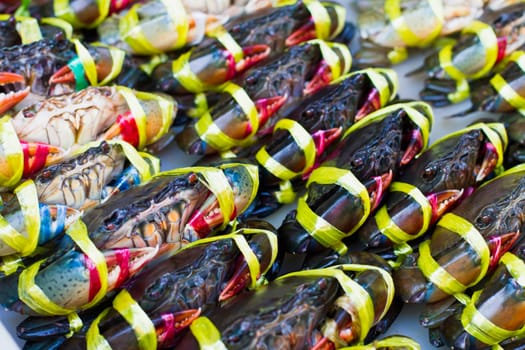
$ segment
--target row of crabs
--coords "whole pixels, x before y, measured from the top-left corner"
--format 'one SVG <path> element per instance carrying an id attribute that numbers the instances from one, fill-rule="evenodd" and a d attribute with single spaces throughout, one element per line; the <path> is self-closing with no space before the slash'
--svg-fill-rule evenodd
<path id="1" fill-rule="evenodd" d="M 79 92 L 50 98 L 23 109 L 11 119 L 3 117 L 4 186 L 12 187 L 23 177 L 40 170 L 33 182 L 23 182 L 4 200 L 9 232 L 4 249 L 22 254 L 4 259 L 5 282 L 10 284 L 4 304 L 23 312 L 68 314 L 66 325 L 59 332 L 59 342 L 110 342 L 113 347 L 121 342 L 109 339 L 120 331 L 112 330 L 100 337 L 99 325 L 110 311 L 95 314 L 88 323 L 69 311 L 90 306 L 103 299 L 105 292 L 118 286 L 156 255 L 179 256 L 173 252 L 243 212 L 256 197 L 247 215 L 264 215 L 280 203 L 293 200 L 296 191 L 307 191 L 299 201 L 299 211 L 288 216 L 279 231 L 279 263 L 285 252 L 318 255 L 322 261 L 330 248 L 342 254 L 356 242 L 340 241 L 363 225 L 357 234 L 362 242 L 378 251 L 423 234 L 448 208 L 501 165 L 507 137 L 501 124 L 479 124 L 448 137 L 424 152 L 432 119 L 429 106 L 419 102 L 391 106 L 369 115 L 394 97 L 396 88 L 395 75 L 389 70 L 363 70 L 343 77 L 327 87 L 322 87 L 350 69 L 349 55 L 344 46 L 315 41 L 288 50 L 212 93 L 177 98 L 178 106 L 190 117 L 199 117 L 178 136 L 179 144 L 194 154 L 222 151 L 224 156 L 239 155 L 258 164 L 258 168 L 227 161 L 219 168 L 195 168 L 166 173 L 131 191 L 119 193 L 139 181 L 148 179 L 158 166 L 153 157 L 136 153 L 125 141 L 96 144 L 91 152 L 73 147 L 80 139 L 119 137 L 140 148 L 162 139 L 173 121 L 175 105 L 172 100 L 123 88 L 87 88 Z M 254 310 L 252 327 L 237 326 L 217 333 L 208 340 L 197 328 L 213 329 L 205 317 L 196 320 L 192 332 L 202 345 L 223 338 L 230 348 L 247 339 L 238 330 L 246 330 L 250 340 L 275 345 L 296 339 L 306 325 L 313 333 L 302 344 L 324 347 L 364 341 L 370 327 L 378 322 L 389 308 L 393 291 L 389 277 L 373 270 L 383 286 L 367 287 L 383 296 L 382 301 L 356 297 L 355 286 L 336 272 L 327 273 L 311 287 L 284 288 L 303 305 L 307 321 L 317 323 L 325 317 L 314 312 L 332 313 L 335 321 L 327 322 L 319 335 L 308 323 L 292 323 L 288 336 L 278 337 L 271 326 L 254 339 L 253 327 L 259 330 L 266 317 L 292 317 L 296 311 L 282 300 L 269 315 L 256 307 L 283 290 L 264 292 L 245 303 Z M 242 46 L 241 60 L 230 38 L 250 40 L 250 23 L 264 23 L 275 44 L 288 45 L 339 26 L 327 26 L 313 14 L 321 5 L 311 2 L 288 5 L 254 16 L 257 20 L 225 23 L 229 37 L 219 28 L 203 47 L 217 64 L 217 55 L 224 58 L 217 67 L 202 63 L 203 71 L 187 71 L 205 56 L 197 48 L 158 66 L 146 65 L 151 72 L 160 67 L 169 72 L 155 81 L 173 95 L 189 91 L 196 92 L 229 78 L 268 55 L 268 47 Z M 138 70 L 130 58 L 108 47 L 86 47 L 78 41 L 42 41 L 4 51 L 7 66 L 30 74 L 23 78 L 7 75 L 17 87 L 29 81 L 55 94 L 90 83 L 106 82 Z M 438 301 L 435 284 L 473 308 L 467 297 L 458 295 L 479 280 L 516 239 L 519 230 L 490 234 L 488 248 L 481 245 L 479 235 L 471 239 L 480 258 L 468 256 L 481 271 L 476 277 L 459 274 L 447 278 L 439 268 L 426 268 L 425 276 L 434 284 L 427 286 L 411 281 L 403 298 L 418 301 Z M 123 326 L 138 347 L 150 346 L 157 327 L 157 342 L 174 341 L 174 332 L 203 312 L 186 305 L 182 316 L 171 311 L 145 317 L 139 296 L 127 297 L 125 291 L 111 305 L 126 321 Z M 336 294 L 351 295 L 357 304 L 337 299 L 339 312 L 308 306 L 310 294 L 334 284 L 333 278 L 341 282 Z M 523 221 L 512 221 L 520 204 L 519 189 L 513 187 L 503 210 L 490 209 L 503 217 L 483 216 L 480 223 L 502 220 L 514 229 Z M 306 18 L 308 23 L 298 32 L 277 40 L 272 24 L 283 22 L 283 13 L 288 26 L 291 18 Z M 243 289 L 256 267 L 248 262 L 220 298 Z M 482 329 L 448 337 L 469 343 L 473 332 L 488 344 L 510 338 L 509 331 L 503 339 L 486 339 L 486 324 L 471 326 Z M 38 203 L 48 183 L 48 195 L 85 210 L 81 221 L 73 208 Z M 152 283 L 153 300 L 171 286 L 171 272 Z M 498 89 L 484 89 L 494 107 L 512 108 Z M 519 59 L 513 59 L 499 76 L 519 82 Z M 406 277 L 410 261 L 421 261 L 421 271 L 429 264 L 428 252 L 425 258 L 407 257 L 397 275 Z M 56 74 L 52 58 L 66 54 L 67 65 Z M 462 236 L 474 230 L 450 223 L 441 225 Z M 377 208 L 389 184 L 392 192 L 374 216 L 364 221 Z M 337 6 L 328 5 L 327 15 L 344 18 Z M 33 339 L 48 338 L 50 330 L 36 331 Z M 90 127 L 72 127 L 72 115 Z M 34 255 L 31 249 L 41 237 L 43 246 Z M 228 50 L 214 51 L 209 41 L 225 46 Z M 279 264 L 265 263 L 274 267 L 269 279 L 279 274 Z M 67 154 L 66 162 L 40 169 L 48 163 L 55 163 Z M 71 336 L 72 331 L 84 328 L 86 336 Z M 142 85 L 143 72 L 129 81 Z M 195 296 L 177 292 L 185 303 Z M 309 178 L 305 190 L 299 180 Z M 408 165 L 420 153 L 417 165 Z M 131 166 L 122 172 L 127 157 Z M 115 61 L 129 66 L 114 68 Z M 181 281 L 183 288 L 196 282 Z M 398 167 L 415 167 L 400 173 Z M 65 229 L 68 235 L 53 238 Z M 48 76 L 34 79 L 34 72 Z M 96 64 L 109 61 L 111 68 Z M 56 278 L 65 281 L 57 289 Z M 98 202 L 104 202 L 97 208 L 87 209 Z M 222 76 L 221 64 L 229 69 Z M 487 249 L 494 259 L 486 260 Z M 106 159 L 92 161 L 98 154 Z M 146 320 L 151 316 L 154 330 Z M 22 325 L 22 334 L 31 333 Z M 333 303 L 323 300 L 324 307 Z"/>

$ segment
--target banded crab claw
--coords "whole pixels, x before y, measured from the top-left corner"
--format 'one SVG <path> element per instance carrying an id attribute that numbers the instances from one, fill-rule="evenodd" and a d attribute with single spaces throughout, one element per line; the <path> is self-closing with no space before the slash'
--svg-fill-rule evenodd
<path id="1" fill-rule="evenodd" d="M 152 72 L 153 79 L 156 83 L 156 88 L 171 94 L 198 93 L 209 89 L 235 77 L 246 70 L 266 59 L 275 57 L 284 52 L 286 48 L 317 38 L 325 40 L 330 40 L 334 38 L 342 31 L 345 11 L 341 6 L 334 3 L 308 2 L 297 1 L 287 5 L 261 10 L 246 16 L 235 18 L 225 23 L 223 27 L 208 32 L 209 37 L 198 44 L 189 52 L 174 60 L 169 60 L 155 67 Z M 329 21 L 321 23 L 318 18 L 324 14 Z M 184 71 L 189 69 L 193 74 L 193 78 L 188 78 Z M 316 27 L 323 30 L 316 31 Z"/>
<path id="2" fill-rule="evenodd" d="M 374 216 L 369 218 L 357 233 L 360 243 L 369 249 L 382 250 L 414 239 L 424 234 L 443 214 L 449 210 L 465 196 L 471 194 L 471 188 L 477 186 L 502 164 L 504 151 L 507 143 L 507 137 L 503 125 L 499 123 L 478 123 L 444 137 L 437 141 L 406 168 L 401 176 L 392 184 L 385 203 Z"/>
<path id="3" fill-rule="evenodd" d="M 272 263 L 276 248 L 275 233 L 250 224 L 245 229 L 241 229 L 229 234 L 189 245 L 179 252 L 158 257 L 157 262 L 147 267 L 125 286 L 125 292 L 136 302 L 135 309 L 139 308 L 151 320 L 156 331 L 157 347 L 165 348 L 175 346 L 178 335 L 197 316 L 208 313 L 218 302 L 226 289 L 229 297 L 239 293 L 249 287 L 253 287 L 253 281 L 261 279 L 266 271 Z M 84 326 L 76 335 L 65 342 L 64 346 L 72 346 L 80 341 L 85 344 L 86 340 L 85 334 L 92 328 L 97 328 L 99 332 L 113 348 L 132 349 L 138 348 L 137 342 L 136 325 L 133 321 L 129 323 L 121 318 L 118 303 L 114 303 L 103 315 L 99 309 L 95 315 L 88 310 L 79 314 Z M 25 340 L 40 341 L 45 333 L 57 338 L 65 337 L 72 329 L 72 325 L 66 320 L 60 320 L 60 330 L 56 327 L 54 318 L 48 320 L 33 318 L 26 319 L 18 328 L 19 333 Z M 252 254 L 257 258 L 249 263 L 250 267 L 245 271 L 243 264 L 246 260 L 245 255 Z M 167 327 L 166 321 L 172 322 L 173 314 L 178 322 L 177 327 Z M 103 316 L 94 323 L 92 321 L 96 318 L 98 313 Z M 246 272 L 248 276 L 244 278 Z"/>
<path id="4" fill-rule="evenodd" d="M 38 315 L 64 315 L 93 305 L 101 300 L 109 292 L 117 288 L 126 280 L 135 274 L 154 258 L 158 249 L 151 247 L 107 250 L 91 256 L 73 248 L 64 254 L 58 254 L 37 262 L 18 273 L 7 276 L 0 280 L 2 285 L 1 302 L 4 307 L 23 314 Z M 40 290 L 44 293 L 40 297 L 27 293 L 19 294 L 18 290 L 25 291 L 29 286 Z"/>
<path id="5" fill-rule="evenodd" d="M 214 342 L 228 349 L 265 348 L 312 348 L 321 349 L 326 346 L 342 346 L 349 344 L 339 336 L 339 331 L 353 334 L 347 338 L 350 343 L 357 343 L 364 340 L 369 330 L 390 306 L 393 294 L 390 276 L 378 266 L 357 265 L 341 265 L 330 268 L 306 270 L 285 275 L 254 291 L 244 293 L 217 309 L 206 318 L 202 317 L 194 321 L 188 333 L 184 336 L 179 346 L 185 349 L 198 349 L 200 345 L 211 340 L 205 332 L 210 329 L 214 330 Z M 368 301 L 370 316 L 368 320 L 361 319 L 359 314 L 362 310 L 357 299 Z M 347 318 L 348 323 L 335 320 L 343 313 L 342 308 L 353 314 Z M 350 284 L 362 292 L 361 298 L 350 292 L 347 288 Z"/>
<path id="6" fill-rule="evenodd" d="M 400 268 L 394 272 L 396 290 L 406 302 L 419 303 L 432 303 L 442 300 L 452 294 L 460 293 L 475 285 L 487 274 L 491 273 L 503 254 L 507 252 L 520 237 L 525 222 L 525 218 L 520 213 L 524 202 L 523 189 L 525 185 L 525 171 L 521 165 L 507 171 L 479 188 L 452 211 L 444 216 L 438 221 L 430 239 L 420 244 L 419 253 L 415 253 L 408 257 Z M 429 261 L 434 261 L 449 274 L 459 287 L 453 287 L 452 283 L 438 277 L 430 266 Z M 462 235 L 467 227 L 471 228 L 482 244 L 475 248 L 473 243 Z"/>
<path id="7" fill-rule="evenodd" d="M 397 104 L 378 110 L 355 124 L 347 131 L 335 150 L 320 167 L 310 174 L 306 187 L 306 195 L 299 199 L 298 209 L 288 214 L 279 229 L 279 238 L 285 251 L 292 253 L 315 253 L 329 248 L 342 253 L 347 250 L 342 240 L 350 236 L 362 225 L 369 214 L 377 208 L 384 194 L 404 161 L 414 157 L 425 149 L 433 117 L 429 106 L 423 103 Z M 316 222 L 325 223 L 321 230 Z"/>
<path id="8" fill-rule="evenodd" d="M 11 109 L 28 96 L 30 92 L 30 88 L 26 85 L 24 77 L 18 74 L 6 72 L 0 72 L 0 114 L 5 113 Z"/>
<path id="9" fill-rule="evenodd" d="M 278 111 L 300 101 L 308 93 L 317 90 L 346 72 L 349 68 L 351 59 L 347 47 L 335 43 L 329 44 L 319 41 L 312 41 L 292 48 L 264 65 L 256 66 L 231 83 L 223 85 L 219 94 L 214 94 L 217 102 L 211 105 L 207 102 L 208 97 L 201 95 L 196 99 L 196 108 L 187 112 L 200 119 L 185 127 L 176 137 L 177 142 L 186 153 L 205 155 L 228 150 L 235 146 L 245 146 L 253 142 L 256 136 L 270 133 L 278 119 Z M 325 56 L 333 54 L 335 61 L 329 69 L 325 69 L 327 60 Z"/>

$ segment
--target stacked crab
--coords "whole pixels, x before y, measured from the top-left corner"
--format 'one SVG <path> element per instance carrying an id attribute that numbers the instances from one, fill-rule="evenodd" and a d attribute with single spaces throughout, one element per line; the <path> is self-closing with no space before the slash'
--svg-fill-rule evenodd
<path id="1" fill-rule="evenodd" d="M 522 27 L 525 22 L 525 4 L 502 1 L 451 3 L 447 1 L 357 1 L 359 36 L 354 38 L 355 27 L 347 21 L 349 6 L 315 0 L 254 0 L 190 2 L 185 0 L 60 0 L 16 1 L 3 2 L 1 9 L 9 13 L 0 18 L 0 113 L 0 303 L 8 309 L 30 316 L 16 328 L 27 349 L 71 348 L 292 349 L 420 349 L 418 344 L 404 335 L 376 339 L 393 323 L 405 303 L 427 303 L 420 322 L 431 330 L 433 344 L 465 349 L 520 346 L 525 320 L 521 312 L 524 268 L 521 230 L 525 223 L 525 167 L 515 164 L 523 161 L 523 121 L 519 111 L 525 107 L 524 63 Z M 470 98 L 473 106 L 466 113 L 482 110 L 487 117 L 430 143 L 435 108 Z M 400 100 L 398 76 L 389 66 L 403 61 L 414 49 L 435 49 L 412 74 L 427 74 L 420 101 Z M 192 166 L 160 171 L 159 151 L 164 159 L 179 156 L 165 148 L 173 141 L 179 149 L 194 157 Z M 276 228 L 262 219 L 293 202 L 296 206 Z M 492 114 L 507 113 L 495 122 Z"/>

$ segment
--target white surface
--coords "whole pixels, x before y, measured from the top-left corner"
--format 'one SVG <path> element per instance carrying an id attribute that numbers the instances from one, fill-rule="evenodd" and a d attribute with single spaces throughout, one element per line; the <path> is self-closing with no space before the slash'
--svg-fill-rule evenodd
<path id="1" fill-rule="evenodd" d="M 421 344 L 422 349 L 434 349 L 427 341 L 427 330 L 419 325 L 418 320 L 420 307 L 413 305 L 407 305 L 400 317 L 389 330 L 388 334 L 404 334 L 412 337 Z M 444 117 L 467 108 L 470 103 L 466 102 L 459 105 L 448 108 L 434 109 L 435 115 L 435 120 L 431 135 L 431 142 L 447 133 L 460 129 L 480 116 L 472 115 L 466 118 L 460 118 L 448 119 Z M 400 87 L 399 94 L 402 99 L 417 98 L 418 92 L 422 86 L 421 76 L 407 78 L 403 75 L 420 65 L 422 55 L 420 54 L 413 57 L 409 60 L 395 67 L 395 69 L 399 74 Z M 16 325 L 24 318 L 13 312 L 0 310 L 0 344 L 3 350 L 12 350 L 21 348 L 23 344 L 16 336 Z M 171 147 L 162 152 L 161 156 L 163 169 L 168 169 L 176 167 L 187 166 L 191 165 L 197 158 L 189 157 L 177 149 L 176 145 L 172 145 Z M 280 224 L 284 215 L 291 209 L 287 207 L 271 217 L 269 221 L 278 227 Z"/>

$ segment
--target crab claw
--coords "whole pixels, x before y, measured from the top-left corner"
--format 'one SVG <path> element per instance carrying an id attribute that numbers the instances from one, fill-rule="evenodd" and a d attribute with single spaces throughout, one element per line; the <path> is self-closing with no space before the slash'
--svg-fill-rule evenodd
<path id="1" fill-rule="evenodd" d="M 296 30 L 286 39 L 285 44 L 286 46 L 290 47 L 312 39 L 315 39 L 317 36 L 313 19 L 310 19 L 308 22 Z"/>
<path id="2" fill-rule="evenodd" d="M 498 153 L 495 147 L 492 143 L 486 142 L 482 153 L 483 158 L 480 163 L 479 168 L 477 168 L 475 173 L 476 175 L 476 182 L 479 182 L 486 178 L 495 168 L 498 160 Z"/>
<path id="3" fill-rule="evenodd" d="M 65 152 L 60 148 L 52 145 L 36 142 L 30 142 L 20 141 L 24 156 L 24 169 L 23 176 L 28 177 L 40 170 L 46 166 L 57 162 L 63 158 Z"/>
<path id="4" fill-rule="evenodd" d="M 150 247 L 143 247 L 141 248 L 124 248 L 108 250 L 104 252 L 106 263 L 108 270 L 108 289 L 111 290 L 119 287 L 130 277 L 137 273 L 149 262 L 157 255 L 158 248 Z M 90 300 L 95 296 L 99 288 L 95 288 L 97 283 L 91 284 L 90 282 Z M 98 277 L 98 272 L 95 272 Z"/>
<path id="5" fill-rule="evenodd" d="M 224 301 L 229 299 L 238 294 L 247 287 L 251 280 L 251 277 L 249 267 L 245 259 L 240 256 L 236 266 L 238 266 L 233 275 L 226 285 L 222 291 L 219 296 L 219 301 Z M 259 278 L 259 276 L 256 277 Z"/>
<path id="6" fill-rule="evenodd" d="M 109 140 L 117 138 L 120 138 L 135 147 L 138 147 L 139 143 L 139 133 L 135 118 L 133 114 L 129 111 L 122 114 L 118 115 L 116 122 L 105 132 L 104 137 L 105 140 Z"/>
<path id="7" fill-rule="evenodd" d="M 417 128 L 413 130 L 409 133 L 409 139 L 407 143 L 406 149 L 401 159 L 400 164 L 404 166 L 411 162 L 416 156 L 424 147 L 423 142 L 423 136 L 421 130 Z"/>
<path id="8" fill-rule="evenodd" d="M 498 263 L 503 254 L 505 254 L 514 244 L 520 236 L 520 231 L 510 232 L 503 234 L 499 236 L 490 237 L 488 241 L 488 245 L 491 253 L 490 256 L 489 268 L 495 267 Z"/>
<path id="9" fill-rule="evenodd" d="M 120 11 L 127 7 L 132 3 L 135 1 L 133 0 L 111 0 L 110 3 L 110 10 L 109 14 L 112 14 Z"/>
<path id="10" fill-rule="evenodd" d="M 187 228 L 196 235 L 196 238 L 202 238 L 207 234 L 215 227 L 222 224 L 224 220 L 219 204 L 215 196 L 209 196 L 203 205 L 197 210 L 193 213 L 187 224 Z"/>
<path id="11" fill-rule="evenodd" d="M 197 309 L 191 309 L 170 313 L 164 313 L 152 320 L 154 326 L 157 331 L 157 338 L 159 343 L 165 346 L 174 339 L 176 335 L 188 327 L 195 319 L 199 317 L 201 313 L 201 308 Z"/>
<path id="12" fill-rule="evenodd" d="M 355 122 L 357 122 L 372 112 L 380 108 L 381 108 L 381 103 L 380 94 L 378 90 L 374 88 L 370 92 L 367 97 L 365 102 L 364 103 L 357 112 L 355 118 Z"/>
<path id="13" fill-rule="evenodd" d="M 320 157 L 330 145 L 334 142 L 338 140 L 342 133 L 343 129 L 341 127 L 337 128 L 334 128 L 326 130 L 322 130 L 318 131 L 312 135 L 316 149 L 317 156 Z"/>
<path id="14" fill-rule="evenodd" d="M 26 85 L 25 80 L 23 76 L 18 74 L 6 72 L 0 72 L 0 114 L 6 112 L 17 104 L 24 99 L 28 95 L 30 91 L 30 87 Z"/>
<path id="15" fill-rule="evenodd" d="M 320 64 L 314 76 L 306 85 L 304 89 L 304 94 L 310 94 L 329 84 L 332 80 L 332 74 L 331 69 L 327 62 L 324 59 Z"/>
<path id="16" fill-rule="evenodd" d="M 287 96 L 275 96 L 271 97 L 258 99 L 255 103 L 256 108 L 258 112 L 258 116 L 259 122 L 260 127 L 265 125 L 268 120 L 284 105 L 288 98 Z M 252 130 L 248 127 L 247 134 L 251 133 Z"/>
<path id="17" fill-rule="evenodd" d="M 426 196 L 429 203 L 432 209 L 432 217 L 430 222 L 431 224 L 435 223 L 438 219 L 451 209 L 459 200 L 463 198 L 464 190 L 463 189 L 459 190 L 445 190 L 435 193 L 430 194 Z"/>
<path id="18" fill-rule="evenodd" d="M 389 187 L 391 183 L 393 178 L 393 173 L 391 169 L 388 172 L 380 176 L 374 177 L 364 184 L 368 191 L 370 198 L 371 211 L 373 211 L 377 208 L 381 201 L 387 188 Z"/>
<path id="19" fill-rule="evenodd" d="M 269 57 L 271 52 L 271 48 L 267 45 L 260 44 L 258 45 L 252 45 L 242 49 L 244 55 L 243 59 L 236 63 L 235 68 L 237 74 L 251 67 Z"/>

